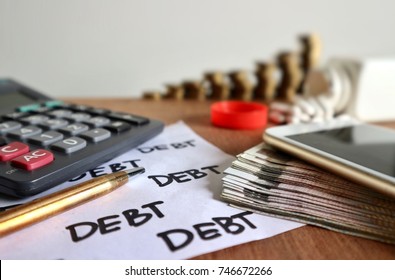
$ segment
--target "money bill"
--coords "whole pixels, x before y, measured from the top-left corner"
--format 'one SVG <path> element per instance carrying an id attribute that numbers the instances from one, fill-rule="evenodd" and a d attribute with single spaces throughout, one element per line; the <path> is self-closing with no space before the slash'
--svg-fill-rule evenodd
<path id="1" fill-rule="evenodd" d="M 279 217 L 314 225 L 342 232 L 395 244 L 395 200 L 382 194 L 349 181 L 297 159 L 276 151 L 262 143 L 237 156 L 231 167 L 224 171 L 226 175 L 223 179 L 223 188 L 221 196 L 233 206 L 271 216 Z"/>

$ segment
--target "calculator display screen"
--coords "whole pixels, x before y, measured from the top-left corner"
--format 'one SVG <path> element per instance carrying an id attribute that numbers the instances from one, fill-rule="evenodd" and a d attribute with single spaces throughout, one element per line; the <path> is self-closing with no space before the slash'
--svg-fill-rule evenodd
<path id="1" fill-rule="evenodd" d="M 20 92 L 7 92 L 5 93 L 0 94 L 0 107 L 3 108 L 8 108 L 12 109 L 20 106 L 36 102 L 38 101 L 27 95 Z"/>
<path id="2" fill-rule="evenodd" d="M 387 175 L 395 178 L 395 131 L 374 126 L 366 125 L 356 125 L 342 128 L 312 132 L 288 136 L 286 137 L 338 157 Z"/>

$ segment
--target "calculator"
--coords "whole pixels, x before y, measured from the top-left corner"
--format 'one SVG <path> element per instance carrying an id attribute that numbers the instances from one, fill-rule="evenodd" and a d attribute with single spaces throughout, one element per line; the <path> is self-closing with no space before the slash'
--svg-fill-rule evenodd
<path id="1" fill-rule="evenodd" d="M 138 115 L 81 105 L 72 104 L 53 99 L 41 93 L 11 79 L 0 79 L 0 193 L 20 197 L 30 196 L 39 193 L 77 176 L 127 151 L 152 138 L 161 132 L 164 126 L 162 122 Z"/>

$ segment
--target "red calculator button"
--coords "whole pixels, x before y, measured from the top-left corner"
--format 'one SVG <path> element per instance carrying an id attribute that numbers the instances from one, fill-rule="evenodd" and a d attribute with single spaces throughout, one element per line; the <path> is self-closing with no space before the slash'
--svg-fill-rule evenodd
<path id="1" fill-rule="evenodd" d="M 13 142 L 9 144 L 4 146 L 1 146 L 0 149 L 0 161 L 7 161 L 12 159 L 21 155 L 29 152 L 29 146 L 20 142 Z"/>
<path id="2" fill-rule="evenodd" d="M 18 157 L 12 160 L 11 163 L 15 166 L 29 171 L 37 169 L 50 163 L 54 160 L 54 157 L 52 153 L 46 150 L 42 149 L 38 149 L 31 152 Z"/>

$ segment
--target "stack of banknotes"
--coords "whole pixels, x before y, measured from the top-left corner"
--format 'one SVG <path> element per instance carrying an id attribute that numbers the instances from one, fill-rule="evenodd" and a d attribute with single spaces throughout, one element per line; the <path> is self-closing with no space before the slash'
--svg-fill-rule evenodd
<path id="1" fill-rule="evenodd" d="M 395 199 L 370 189 L 344 179 L 327 171 L 320 169 L 305 162 L 277 151 L 262 143 L 237 156 L 237 158 L 225 172 L 221 197 L 235 207 L 271 216 L 287 219 L 317 226 L 353 235 L 389 243 L 395 244 Z"/>

